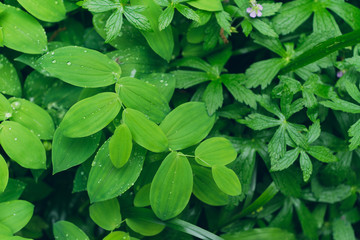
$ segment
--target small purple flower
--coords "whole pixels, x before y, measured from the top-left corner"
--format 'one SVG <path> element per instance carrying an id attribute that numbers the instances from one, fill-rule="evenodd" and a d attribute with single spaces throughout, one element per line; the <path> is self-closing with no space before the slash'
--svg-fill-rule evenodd
<path id="1" fill-rule="evenodd" d="M 257 3 L 256 0 L 250 0 L 251 7 L 250 7 L 246 9 L 247 13 L 249 13 L 250 17 L 255 18 L 257 15 L 257 17 L 261 17 L 262 16 L 262 12 L 261 12 L 263 9 L 262 5 Z"/>
<path id="2" fill-rule="evenodd" d="M 342 77 L 345 72 L 345 70 L 341 71 L 338 71 L 337 73 L 337 77 L 340 78 Z"/>

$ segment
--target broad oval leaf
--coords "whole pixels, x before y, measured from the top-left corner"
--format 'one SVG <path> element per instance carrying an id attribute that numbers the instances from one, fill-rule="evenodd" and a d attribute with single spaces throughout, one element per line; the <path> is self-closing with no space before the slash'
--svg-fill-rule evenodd
<path id="1" fill-rule="evenodd" d="M 143 186 L 142 186 L 138 192 L 136 194 L 134 200 L 134 206 L 137 207 L 143 207 L 150 206 L 150 190 L 151 184 L 147 184 Z"/>
<path id="2" fill-rule="evenodd" d="M 229 197 L 223 192 L 219 189 L 214 180 L 210 169 L 204 167 L 192 165 L 192 167 L 194 174 L 194 180 L 193 193 L 197 198 L 203 202 L 212 206 L 218 206 L 227 205 L 229 201 Z"/>
<path id="3" fill-rule="evenodd" d="M 11 106 L 9 101 L 0 93 L 0 121 L 2 121 L 6 120 L 12 116 L 13 110 Z"/>
<path id="4" fill-rule="evenodd" d="M 104 92 L 88 98 L 82 100 L 73 105 L 66 114 L 60 125 L 62 129 L 64 135 L 71 138 L 77 138 L 86 137 L 95 133 L 101 130 L 105 127 L 116 117 L 119 112 L 121 108 L 121 102 L 117 94 L 109 92 Z"/>
<path id="5" fill-rule="evenodd" d="M 196 8 L 207 11 L 222 11 L 223 9 L 222 4 L 220 0 L 195 0 L 187 2 L 190 5 Z"/>
<path id="6" fill-rule="evenodd" d="M 153 236 L 158 234 L 165 228 L 165 224 L 163 224 L 159 221 L 151 210 L 146 208 L 132 208 L 128 213 L 130 212 L 129 216 L 126 220 L 127 225 L 134 231 L 144 236 Z"/>
<path id="7" fill-rule="evenodd" d="M 241 184 L 239 180 L 239 179 L 234 171 L 224 166 L 213 166 L 212 169 L 212 175 L 216 184 L 219 188 L 221 190 L 225 193 L 229 195 L 234 196 L 240 195 L 242 191 Z"/>
<path id="8" fill-rule="evenodd" d="M 78 227 L 72 223 L 71 222 L 63 221 L 59 221 L 53 224 L 53 231 L 55 239 L 68 240 L 78 239 L 85 240 L 89 240 L 89 237 Z"/>
<path id="9" fill-rule="evenodd" d="M 17 232 L 23 228 L 30 220 L 33 214 L 34 209 L 34 205 L 26 201 L 22 200 L 15 200 L 11 201 L 0 203 L 0 224 L 2 224 L 9 228 L 12 232 L 13 234 Z"/>
<path id="10" fill-rule="evenodd" d="M 180 150 L 189 147 L 198 143 L 208 135 L 213 126 L 215 122 L 215 116 L 209 116 L 205 107 L 204 103 L 200 102 L 189 102 L 179 106 L 169 113 L 165 118 L 160 125 L 160 127 L 168 138 L 169 144 L 170 149 L 175 150 Z"/>
<path id="11" fill-rule="evenodd" d="M 66 170 L 72 167 L 80 164 L 84 162 L 95 152 L 99 145 L 101 134 L 101 132 L 82 138 L 69 138 L 63 135 L 61 127 L 55 131 L 54 138 L 52 144 L 52 156 L 53 170 L 53 174 Z"/>
<path id="12" fill-rule="evenodd" d="M 43 21 L 50 22 L 57 22 L 63 20 L 66 16 L 66 10 L 64 5 L 63 0 L 35 0 L 37 1 L 29 0 L 18 0 L 19 3 L 30 13 L 37 18 Z"/>
<path id="13" fill-rule="evenodd" d="M 195 150 L 195 159 L 199 164 L 204 166 L 209 167 L 217 165 L 226 165 L 230 163 L 236 159 L 237 153 L 230 141 L 225 138 L 221 137 L 214 137 L 206 140 L 201 143 Z"/>
<path id="14" fill-rule="evenodd" d="M 193 181 L 192 170 L 187 158 L 180 153 L 172 152 L 165 158 L 157 171 L 151 184 L 150 195 L 150 200 L 151 206 L 156 216 L 163 220 L 171 219 L 181 213 L 186 206 L 190 198 L 193 186 Z"/>
<path id="15" fill-rule="evenodd" d="M 141 146 L 153 152 L 163 152 L 168 150 L 168 141 L 164 133 L 159 126 L 150 120 L 142 113 L 138 111 L 133 109 L 128 108 L 123 111 L 123 119 L 124 123 L 128 126 L 135 142 Z"/>
<path id="16" fill-rule="evenodd" d="M 9 100 L 14 111 L 10 120 L 17 122 L 24 126 L 37 135 L 40 139 L 45 140 L 52 140 L 55 129 L 54 123 L 49 113 L 37 105 L 31 102 L 24 99 L 16 98 L 11 98 Z"/>
<path id="17" fill-rule="evenodd" d="M 125 240 L 130 240 L 134 238 L 130 238 L 129 233 L 124 232 L 120 231 L 115 231 L 113 232 L 112 232 L 106 236 L 103 240 L 120 240 L 118 239 Z"/>
<path id="18" fill-rule="evenodd" d="M 7 164 L 4 158 L 0 155 L 0 193 L 3 193 L 5 190 L 6 189 L 9 177 L 9 172 Z"/>
<path id="19" fill-rule="evenodd" d="M 23 182 L 19 180 L 14 180 L 16 179 L 9 178 L 8 183 L 4 192 L 2 193 L 0 193 L 0 202 L 4 202 L 8 201 L 15 200 L 19 199 L 23 192 L 25 188 L 26 184 Z"/>
<path id="20" fill-rule="evenodd" d="M 3 55 L 0 54 L 0 72 L 1 70 L 0 79 L 0 91 L 1 93 L 18 97 L 21 96 L 22 90 L 19 78 L 15 68 L 11 62 Z"/>
<path id="21" fill-rule="evenodd" d="M 0 28 L 2 28 L 3 38 L 3 43 L 6 47 L 22 52 L 30 54 L 40 54 L 47 51 L 47 38 L 44 30 L 40 23 L 35 19 L 31 16 L 25 12 L 17 8 L 7 5 L 0 3 L 0 11 L 2 11 L 0 15 Z"/>
<path id="22" fill-rule="evenodd" d="M 160 123 L 166 115 L 170 110 L 169 106 L 165 98 L 158 90 L 155 86 L 146 83 L 135 78 L 127 77 L 120 79 L 117 89 L 120 98 L 125 106 L 139 111 L 145 114 L 148 118 L 156 123 Z"/>
<path id="23" fill-rule="evenodd" d="M 66 46 L 68 47 L 57 48 L 56 50 L 49 52 L 38 59 L 36 63 L 40 65 L 42 69 L 49 73 L 51 76 L 56 77 L 68 83 L 76 86 L 92 88 L 107 86 L 115 83 L 121 74 L 121 70 L 120 66 L 105 55 L 97 51 L 81 47 L 73 46 Z"/>
<path id="24" fill-rule="evenodd" d="M 112 199 L 100 202 L 97 202 L 93 204 L 89 207 L 90 216 L 91 218 L 97 225 L 106 230 L 111 231 L 120 226 L 122 220 L 120 210 L 120 206 L 118 201 L 116 197 Z"/>
<path id="25" fill-rule="evenodd" d="M 139 176 L 142 169 L 145 158 L 146 150 L 136 145 L 133 146 L 133 150 L 129 160 L 122 168 L 118 169 L 114 167 L 110 159 L 109 152 L 109 141 L 108 139 L 99 150 L 92 164 L 87 185 L 87 189 L 91 202 L 95 202 L 107 200 L 118 196 L 128 190 L 135 182 Z"/>
<path id="26" fill-rule="evenodd" d="M 29 130 L 20 124 L 16 122 L 8 121 L 4 121 L 0 126 L 0 141 L 1 145 L 9 157 L 25 168 L 36 169 L 46 169 L 46 154 L 45 149 L 42 143 L 38 137 L 33 133 Z"/>
<path id="27" fill-rule="evenodd" d="M 117 127 L 113 135 L 110 140 L 109 144 L 109 148 L 110 158 L 112 162 L 115 167 L 120 168 L 126 164 L 130 157 L 132 149 L 132 136 L 129 128 L 128 128 L 126 124 L 121 124 L 121 125 Z"/>

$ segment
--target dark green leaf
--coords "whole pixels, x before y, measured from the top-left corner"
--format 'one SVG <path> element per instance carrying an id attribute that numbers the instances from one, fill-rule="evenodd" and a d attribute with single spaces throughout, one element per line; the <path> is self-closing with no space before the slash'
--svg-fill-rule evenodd
<path id="1" fill-rule="evenodd" d="M 222 84 L 218 81 L 212 81 L 207 87 L 204 92 L 203 97 L 203 99 L 207 107 L 208 114 L 211 115 L 219 108 L 222 106 L 223 102 L 223 95 Z"/>
<path id="2" fill-rule="evenodd" d="M 311 146 L 307 149 L 307 153 L 309 154 L 318 160 L 322 162 L 331 163 L 329 162 L 334 162 L 338 161 L 337 157 L 327 148 L 322 146 Z"/>
<path id="3" fill-rule="evenodd" d="M 227 88 L 237 101 L 244 103 L 248 105 L 253 108 L 256 108 L 256 95 L 249 89 L 244 86 L 242 86 L 246 83 L 245 76 L 242 74 L 224 74 L 221 76 L 221 80 Z"/>
<path id="4" fill-rule="evenodd" d="M 243 124 L 245 124 L 250 128 L 256 130 L 263 130 L 269 128 L 271 128 L 277 126 L 281 124 L 281 121 L 264 115 L 256 113 L 255 113 L 247 116 L 246 119 L 243 120 L 241 119 L 237 121 Z"/>
<path id="5" fill-rule="evenodd" d="M 271 164 L 271 171 L 279 171 L 283 170 L 287 168 L 294 163 L 294 161 L 298 158 L 300 151 L 299 147 L 286 152 L 284 156 L 280 159 L 276 161 L 272 161 Z"/>
<path id="6" fill-rule="evenodd" d="M 14 96 L 19 97 L 21 96 L 22 90 L 19 78 L 17 73 L 16 70 L 12 64 L 4 55 L 0 54 L 0 66 L 2 66 L 0 69 L 1 69 L 0 82 L 0 91 L 1 93 Z"/>

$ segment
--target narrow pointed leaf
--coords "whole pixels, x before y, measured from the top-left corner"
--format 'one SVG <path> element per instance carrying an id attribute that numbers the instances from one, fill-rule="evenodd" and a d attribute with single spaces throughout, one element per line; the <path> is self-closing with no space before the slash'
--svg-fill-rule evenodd
<path id="1" fill-rule="evenodd" d="M 299 156 L 300 150 L 299 148 L 297 148 L 287 151 L 283 157 L 277 161 L 272 161 L 271 164 L 271 171 L 281 171 L 291 166 Z"/>
<path id="2" fill-rule="evenodd" d="M 109 148 L 110 158 L 115 167 L 119 168 L 125 165 L 129 159 L 131 154 L 132 148 L 132 136 L 130 130 L 127 126 L 126 124 L 121 124 L 121 125 L 117 127 L 115 131 L 113 136 L 111 138 L 109 144 Z"/>
<path id="3" fill-rule="evenodd" d="M 304 151 L 300 151 L 300 166 L 303 173 L 303 178 L 304 182 L 307 182 L 309 180 L 312 173 L 313 169 L 312 163 L 309 156 Z"/>
<path id="4" fill-rule="evenodd" d="M 229 195 L 234 196 L 240 195 L 242 191 L 241 184 L 239 180 L 239 179 L 234 171 L 224 166 L 218 165 L 212 167 L 212 175 L 217 186 L 225 193 Z"/>
<path id="5" fill-rule="evenodd" d="M 112 199 L 100 202 L 93 203 L 89 208 L 89 211 L 91 219 L 99 226 L 104 229 L 110 231 L 112 231 L 120 226 L 122 220 L 120 210 L 120 206 L 118 201 L 116 197 Z"/>
<path id="6" fill-rule="evenodd" d="M 19 3 L 30 13 L 35 17 L 43 21 L 50 22 L 57 22 L 63 20 L 66 16 L 66 11 L 63 0 L 39 0 L 35 1 L 29 0 L 18 0 Z"/>
<path id="7" fill-rule="evenodd" d="M 207 112 L 208 110 L 209 115 L 212 115 L 216 110 L 222 106 L 223 102 L 223 95 L 222 84 L 218 81 L 212 81 L 207 87 L 203 95 L 203 99 L 207 107 Z"/>
<path id="8" fill-rule="evenodd" d="M 19 78 L 15 68 L 11 62 L 3 55 L 0 54 L 0 72 L 1 70 L 0 79 L 0 93 L 20 97 L 22 92 L 22 90 Z"/>
<path id="9" fill-rule="evenodd" d="M 160 31 L 164 29 L 168 26 L 169 26 L 173 18 L 174 14 L 174 8 L 171 6 L 169 6 L 160 14 L 159 19 L 159 29 Z"/>
<path id="10" fill-rule="evenodd" d="M 307 153 L 309 154 L 318 160 L 327 163 L 334 162 L 338 161 L 338 159 L 331 151 L 331 150 L 323 146 L 311 146 L 307 149 Z"/>
<path id="11" fill-rule="evenodd" d="M 7 164 L 3 157 L 0 154 L 0 194 L 4 192 L 7 186 L 9 178 L 9 172 Z"/>
<path id="12" fill-rule="evenodd" d="M 89 240 L 89 237 L 78 227 L 72 223 L 71 222 L 63 221 L 57 221 L 53 226 L 53 230 L 55 239 L 76 239 Z"/>
<path id="13" fill-rule="evenodd" d="M 2 121 L 6 120 L 12 116 L 13 110 L 11 106 L 9 101 L 0 93 L 0 121 Z"/>
<path id="14" fill-rule="evenodd" d="M 12 232 L 13 234 L 17 232 L 23 228 L 30 220 L 33 214 L 34 209 L 34 205 L 26 201 L 22 200 L 15 200 L 11 201 L 0 203 L 0 224 L 2 224 L 9 228 Z"/>

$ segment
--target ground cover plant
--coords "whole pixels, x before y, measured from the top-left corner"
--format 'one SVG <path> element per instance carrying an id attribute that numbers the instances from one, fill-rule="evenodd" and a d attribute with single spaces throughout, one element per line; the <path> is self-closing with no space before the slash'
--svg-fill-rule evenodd
<path id="1" fill-rule="evenodd" d="M 107 240 L 134 239 L 297 240 L 354 240 L 360 238 L 360 89 L 360 3 L 355 0 L 258 0 L 35 0 L 0 0 L 0 240 L 42 239 L 102 239 Z"/>

